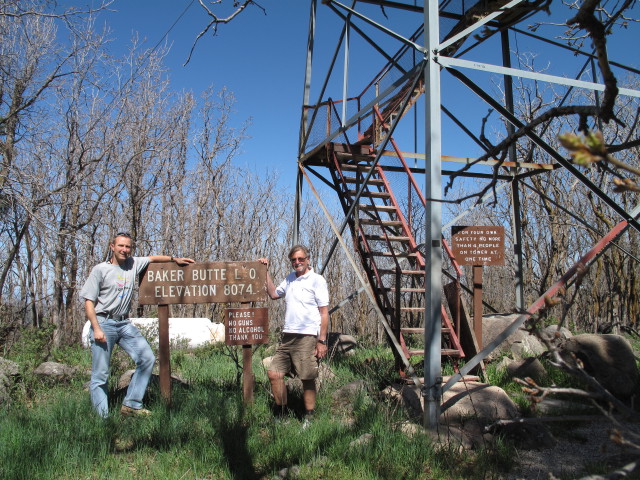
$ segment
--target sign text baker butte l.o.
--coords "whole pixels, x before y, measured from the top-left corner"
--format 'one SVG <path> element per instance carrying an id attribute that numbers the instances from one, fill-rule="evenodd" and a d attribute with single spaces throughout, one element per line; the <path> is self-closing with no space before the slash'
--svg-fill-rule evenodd
<path id="1" fill-rule="evenodd" d="M 141 279 L 139 290 L 139 303 L 147 305 L 213 303 L 245 302 L 264 301 L 266 297 L 265 287 L 266 275 L 266 266 L 258 262 L 207 262 L 179 266 L 173 263 L 158 263 L 150 264 Z"/>

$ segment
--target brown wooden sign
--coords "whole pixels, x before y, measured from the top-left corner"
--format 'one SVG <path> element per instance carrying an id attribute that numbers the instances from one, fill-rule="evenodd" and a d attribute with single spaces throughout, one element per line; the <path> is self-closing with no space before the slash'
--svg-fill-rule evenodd
<path id="1" fill-rule="evenodd" d="M 494 265 L 504 265 L 504 226 L 452 226 L 452 239 L 451 244 L 452 250 L 457 262 L 461 265 L 475 265 L 479 266 Z"/>
<path id="2" fill-rule="evenodd" d="M 139 288 L 139 304 L 146 305 L 214 303 L 265 301 L 266 297 L 265 285 L 266 279 L 266 266 L 259 262 L 208 262 L 191 264 L 184 266 L 179 266 L 174 263 L 156 263 L 150 264 L 141 280 Z"/>
<path id="3" fill-rule="evenodd" d="M 234 308 L 225 310 L 225 343 L 228 345 L 246 345 L 263 344 L 268 343 L 268 308 Z"/>

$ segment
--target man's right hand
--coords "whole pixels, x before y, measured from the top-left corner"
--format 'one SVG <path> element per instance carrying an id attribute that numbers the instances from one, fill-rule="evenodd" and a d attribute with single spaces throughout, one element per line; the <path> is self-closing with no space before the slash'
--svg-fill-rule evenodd
<path id="1" fill-rule="evenodd" d="M 94 328 L 94 339 L 96 342 L 100 342 L 102 343 L 106 342 L 106 336 L 103 331 L 99 328 Z"/>

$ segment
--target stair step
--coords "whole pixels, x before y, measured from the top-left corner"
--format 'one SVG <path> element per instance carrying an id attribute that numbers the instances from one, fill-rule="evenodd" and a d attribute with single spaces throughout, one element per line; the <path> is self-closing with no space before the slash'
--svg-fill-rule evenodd
<path id="1" fill-rule="evenodd" d="M 387 235 L 389 236 L 379 235 L 365 235 L 368 241 L 369 240 L 374 240 L 385 241 L 387 240 L 395 242 L 408 242 L 410 238 L 405 236 L 393 236 Z"/>
<path id="2" fill-rule="evenodd" d="M 459 357 L 461 356 L 459 351 L 455 349 L 441 349 L 441 352 L 442 356 Z M 424 356 L 425 353 L 424 350 L 408 350 L 409 356 Z"/>
<path id="3" fill-rule="evenodd" d="M 420 270 L 401 270 L 400 274 L 405 275 L 424 275 L 424 271 Z M 396 270 L 392 269 L 380 269 L 377 271 L 381 274 L 386 275 L 394 275 L 396 274 Z"/>
<path id="4" fill-rule="evenodd" d="M 373 252 L 365 253 L 365 255 L 373 257 L 390 257 L 394 256 L 404 258 L 412 257 L 411 258 L 417 257 L 417 253 L 403 252 L 371 251 Z"/>
<path id="5" fill-rule="evenodd" d="M 339 152 L 335 152 L 335 156 L 340 160 L 344 161 L 357 160 L 368 162 L 373 162 L 374 157 L 368 154 L 361 153 Z M 348 165 L 350 164 L 345 164 Z"/>
<path id="6" fill-rule="evenodd" d="M 424 332 L 424 328 L 420 327 L 414 328 L 404 327 L 400 329 L 402 334 L 423 334 Z M 450 329 L 446 327 L 442 327 L 442 334 L 446 334 L 450 333 Z"/>
<path id="7" fill-rule="evenodd" d="M 365 218 L 361 218 L 358 220 L 361 224 L 366 225 L 377 225 L 389 227 L 401 227 L 403 222 L 394 220 L 393 221 L 389 220 L 390 221 L 379 221 L 375 219 Z"/>
<path id="8" fill-rule="evenodd" d="M 359 204 L 358 207 L 360 210 L 367 211 L 375 211 L 382 212 L 395 213 L 397 209 L 393 206 L 383 205 L 381 205 Z"/>
<path id="9" fill-rule="evenodd" d="M 387 192 L 375 192 L 366 191 L 362 192 L 361 197 L 370 198 L 383 198 L 385 199 L 390 198 L 390 194 Z M 347 194 L 354 196 L 358 193 L 356 190 L 349 190 L 348 189 Z"/>
<path id="10" fill-rule="evenodd" d="M 422 294 L 426 292 L 424 288 L 414 288 L 404 287 L 400 289 L 401 294 L 402 293 L 418 293 Z M 379 288 L 387 292 L 394 292 L 396 289 L 393 287 L 389 287 L 383 286 Z"/>
<path id="11" fill-rule="evenodd" d="M 426 289 L 422 288 L 401 288 L 401 293 L 424 293 Z"/>
<path id="12" fill-rule="evenodd" d="M 347 183 L 353 183 L 362 184 L 364 179 L 363 178 L 353 177 L 343 177 L 344 182 Z M 371 178 L 366 182 L 368 186 L 369 185 L 383 186 L 384 184 L 384 180 L 375 178 Z"/>

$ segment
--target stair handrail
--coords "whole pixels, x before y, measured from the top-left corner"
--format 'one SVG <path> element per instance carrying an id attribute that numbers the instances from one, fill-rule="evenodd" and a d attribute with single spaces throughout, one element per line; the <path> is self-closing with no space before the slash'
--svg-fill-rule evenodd
<path id="1" fill-rule="evenodd" d="M 404 157 L 393 137 L 390 137 L 389 141 L 391 144 L 403 168 L 409 179 L 412 186 L 419 198 L 424 208 L 426 208 L 426 199 L 422 193 L 421 189 L 418 186 L 412 171 L 408 166 Z M 462 278 L 462 271 L 445 238 L 442 238 L 443 247 L 453 266 L 458 277 Z M 384 120 L 382 115 L 377 107 L 374 107 L 374 111 L 383 128 L 388 131 L 388 126 Z"/>

